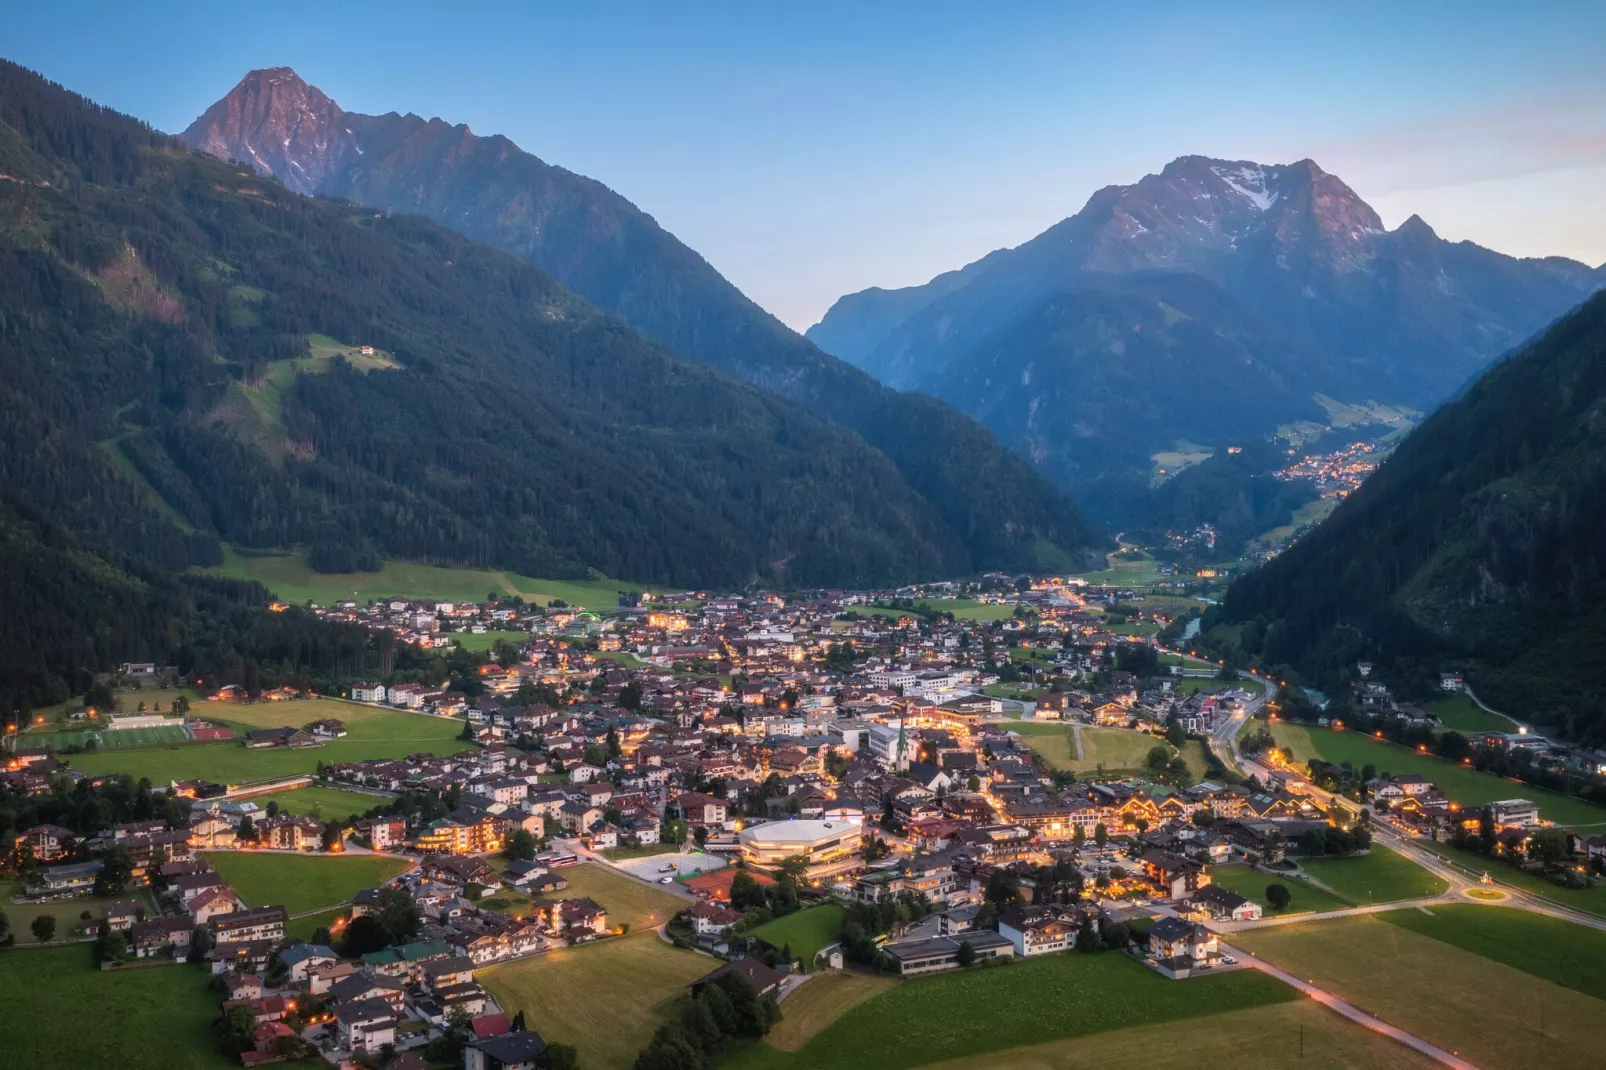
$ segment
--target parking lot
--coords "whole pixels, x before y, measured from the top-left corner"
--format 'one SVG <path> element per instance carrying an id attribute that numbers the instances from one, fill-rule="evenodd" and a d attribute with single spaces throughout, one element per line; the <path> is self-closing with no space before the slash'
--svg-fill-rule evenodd
<path id="1" fill-rule="evenodd" d="M 685 877 L 724 868 L 725 861 L 722 856 L 695 851 L 679 853 L 669 853 L 618 862 L 619 867 L 644 880 L 657 881 L 666 876 Z"/>

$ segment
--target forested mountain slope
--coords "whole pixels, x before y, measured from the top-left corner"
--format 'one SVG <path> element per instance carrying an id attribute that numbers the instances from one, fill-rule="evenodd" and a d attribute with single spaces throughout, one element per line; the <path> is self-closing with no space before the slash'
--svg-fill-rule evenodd
<path id="1" fill-rule="evenodd" d="M 6 547 L 3 692 L 38 697 L 115 657 L 173 655 L 203 600 L 260 599 L 261 591 L 194 584 L 177 570 L 218 561 L 222 541 L 503 567 L 534 575 L 603 574 L 686 585 L 887 583 L 970 571 L 972 532 L 957 530 L 908 484 L 895 465 L 853 433 L 704 365 L 687 362 L 576 297 L 539 269 L 424 220 L 306 198 L 74 95 L 15 65 L 0 63 L 0 528 Z"/>
<path id="2" fill-rule="evenodd" d="M 4 469 L 12 492 L 55 509 L 80 532 L 102 527 L 116 545 L 159 544 L 164 565 L 207 559 L 219 538 L 257 547 L 326 542 L 370 545 L 384 555 L 503 566 L 538 575 L 577 575 L 592 567 L 610 575 L 694 584 L 779 580 L 856 584 L 968 570 L 966 543 L 902 478 L 893 464 L 854 435 L 701 365 L 687 363 L 570 294 L 542 271 L 427 222 L 307 199 L 237 167 L 191 152 L 130 120 L 101 111 L 17 68 L 7 68 L 0 99 L 6 181 L 0 184 L 0 305 L 6 317 Z M 376 351 L 319 358 L 309 342 L 320 337 Z M 98 502 L 121 500 L 110 517 Z"/>
<path id="3" fill-rule="evenodd" d="M 1061 568 L 1092 560 L 1104 539 L 1086 524 L 1066 499 L 976 423 L 931 397 L 900 394 L 814 346 L 753 303 L 699 256 L 630 202 L 600 183 L 544 162 L 500 136 L 481 137 L 463 126 L 407 115 L 370 116 L 347 112 L 286 67 L 251 72 L 182 134 L 186 144 L 222 158 L 240 160 L 298 190 L 426 216 L 469 237 L 502 248 L 551 272 L 561 283 L 691 360 L 713 365 L 856 433 L 892 462 L 908 487 L 927 501 L 941 524 L 959 540 L 966 565 L 979 569 Z"/>
<path id="4" fill-rule="evenodd" d="M 1597 295 L 1484 376 L 1415 430 L 1380 469 L 1324 523 L 1272 562 L 1235 582 L 1208 624 L 1229 626 L 1216 637 L 1271 665 L 1288 664 L 1333 687 L 1360 658 L 1377 659 L 1385 671 L 1427 674 L 1443 666 L 1466 665 L 1473 688 L 1495 707 L 1557 724 L 1574 737 L 1606 740 L 1606 295 Z"/>

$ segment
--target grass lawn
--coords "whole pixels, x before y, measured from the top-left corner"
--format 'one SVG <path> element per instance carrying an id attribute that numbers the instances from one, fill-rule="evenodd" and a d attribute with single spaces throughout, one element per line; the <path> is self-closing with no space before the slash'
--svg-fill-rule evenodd
<path id="1" fill-rule="evenodd" d="M 1189 1020 L 1181 1035 L 1173 1024 L 1142 1025 L 934 1064 L 927 1070 L 1100 1070 L 1115 1066 L 1141 1067 L 1145 1070 L 1197 1070 L 1202 1067 L 1231 1067 L 1235 1070 L 1281 1070 L 1296 1065 L 1304 1070 L 1349 1070 L 1361 1066 L 1376 1070 L 1426 1070 L 1439 1064 L 1405 1046 L 1353 1024 L 1310 1001 L 1301 1000 L 1227 1012 Z"/>
<path id="2" fill-rule="evenodd" d="M 840 934 L 844 908 L 836 903 L 827 903 L 796 912 L 769 922 L 751 931 L 752 935 L 778 949 L 788 946 L 807 971 L 812 967 L 815 953 L 821 948 L 835 942 Z"/>
<path id="3" fill-rule="evenodd" d="M 1484 1070 L 1580 1066 L 1580 1053 L 1600 1050 L 1606 1042 L 1606 1003 L 1485 957 L 1368 915 L 1234 933 L 1231 943 L 1316 984 L 1396 1026 L 1461 1055 Z"/>
<path id="4" fill-rule="evenodd" d="M 1208 759 L 1210 754 L 1207 744 L 1200 740 L 1185 740 L 1180 752 L 1195 780 L 1201 780 L 1208 779 L 1210 763 Z"/>
<path id="5" fill-rule="evenodd" d="M 645 932 L 574 948 L 560 950 L 479 971 L 475 977 L 510 1015 L 524 1010 L 528 1025 L 549 1041 L 577 1046 L 581 1066 L 593 1070 L 629 1067 L 658 1027 L 668 1018 L 674 1001 L 686 993 L 686 985 L 719 967 L 719 960 L 664 944 L 656 933 Z"/>
<path id="6" fill-rule="evenodd" d="M 1488 872 L 1495 881 L 1550 898 L 1577 909 L 1606 916 L 1606 883 L 1596 883 L 1585 889 L 1569 889 L 1554 884 L 1540 876 L 1529 874 L 1496 860 L 1486 858 L 1472 851 L 1460 850 L 1446 844 L 1420 839 L 1415 841 L 1416 845 L 1469 867 L 1477 873 Z"/>
<path id="7" fill-rule="evenodd" d="M 186 745 L 65 756 L 70 765 L 92 774 L 123 772 L 136 778 L 148 776 L 155 785 L 194 777 L 234 784 L 315 771 L 319 762 L 329 763 L 387 757 L 403 757 L 419 751 L 446 755 L 472 746 L 456 739 L 462 725 L 458 721 L 328 699 L 308 699 L 284 702 L 255 704 L 199 702 L 191 710 L 195 716 L 227 722 L 240 734 L 251 729 L 301 725 L 330 716 L 346 722 L 348 736 L 309 748 L 248 750 L 238 741 Z"/>
<path id="8" fill-rule="evenodd" d="M 105 897 L 91 895 L 47 903 L 12 903 L 12 897 L 20 892 L 20 885 L 15 882 L 0 882 L 0 911 L 4 911 L 10 923 L 10 931 L 19 945 L 36 943 L 31 928 L 34 918 L 47 914 L 56 918 L 57 926 L 53 939 L 58 940 L 75 938 L 74 930 L 82 923 L 80 914 L 87 909 L 98 922 L 101 908 L 110 903 L 130 899 L 144 903 L 152 916 L 157 913 L 146 889 L 131 889 L 122 895 Z"/>
<path id="9" fill-rule="evenodd" d="M 612 580 L 548 580 L 526 577 L 511 572 L 450 568 L 402 561 L 384 561 L 379 571 L 348 574 L 326 574 L 314 572 L 301 554 L 243 552 L 225 545 L 223 564 L 204 570 L 216 575 L 260 581 L 284 601 L 298 605 L 309 600 L 328 605 L 345 599 L 363 603 L 377 598 L 394 597 L 474 602 L 484 601 L 488 593 L 515 594 L 544 605 L 554 599 L 596 610 L 615 609 L 620 591 L 642 591 L 642 585 Z"/>
<path id="10" fill-rule="evenodd" d="M 1013 616 L 1017 607 L 1012 605 L 1002 605 L 985 603 L 970 599 L 933 599 L 928 602 L 932 609 L 939 612 L 951 612 L 959 619 L 978 621 L 987 621 L 1008 620 Z"/>
<path id="11" fill-rule="evenodd" d="M 1202 1016 L 1295 999 L 1295 991 L 1260 973 L 1244 971 L 1180 983 L 1168 981 L 1126 956 L 1111 953 L 1099 955 L 1053 955 L 999 967 L 979 968 L 905 982 L 858 1004 L 792 1054 L 762 1044 L 750 1047 L 731 1060 L 729 1066 L 857 1070 L 872 1066 L 882 1070 L 921 1066 L 940 1060 L 967 1058 L 1009 1047 L 1088 1035 L 1126 1026 Z"/>
<path id="12" fill-rule="evenodd" d="M 359 890 L 376 887 L 407 868 L 405 860 L 375 855 L 299 855 L 282 853 L 241 851 L 237 852 L 206 852 L 204 856 L 228 884 L 253 908 L 270 905 L 282 905 L 291 914 L 339 905 L 347 901 Z"/>
<path id="13" fill-rule="evenodd" d="M 1564 825 L 1606 825 L 1606 809 L 1571 797 L 1476 770 L 1359 733 L 1315 728 L 1278 721 L 1270 726 L 1279 745 L 1291 749 L 1299 765 L 1313 756 L 1335 763 L 1349 761 L 1356 770 L 1372 763 L 1380 773 L 1417 773 L 1431 780 L 1451 799 L 1466 807 L 1519 796 L 1539 803 L 1543 817 Z"/>
<path id="14" fill-rule="evenodd" d="M 0 960 L 0 1005 L 5 1006 L 4 1064 L 19 1067 L 116 1067 L 120 1070 L 224 1070 L 240 1063 L 221 1052 L 212 1024 L 219 1014 L 220 996 L 208 986 L 210 978 L 204 968 L 182 965 L 106 972 L 91 968 L 89 950 L 81 947 L 8 952 Z"/>
<path id="15" fill-rule="evenodd" d="M 324 821 L 337 820 L 364 813 L 377 806 L 385 804 L 387 800 L 378 796 L 321 786 L 314 786 L 256 797 L 254 801 L 265 807 L 269 801 L 278 803 L 280 809 L 295 814 L 310 814 Z"/>
<path id="16" fill-rule="evenodd" d="M 604 856 L 611 861 L 628 860 L 654 856 L 667 853 L 676 853 L 680 849 L 674 844 L 650 844 L 645 845 L 615 848 L 602 852 Z"/>
<path id="17" fill-rule="evenodd" d="M 690 901 L 595 863 L 582 863 L 556 872 L 569 881 L 569 888 L 552 894 L 554 898 L 589 897 L 607 910 L 609 927 L 627 923 L 633 931 L 665 923 L 675 914 L 690 905 Z"/>
<path id="18" fill-rule="evenodd" d="M 1485 731 L 1508 732 L 1516 731 L 1517 726 L 1511 719 L 1482 710 L 1467 695 L 1458 693 L 1429 703 L 1427 708 L 1438 717 L 1445 728 L 1462 732 L 1478 732 Z"/>
<path id="19" fill-rule="evenodd" d="M 1122 729 L 1081 726 L 1082 758 L 1077 760 L 1075 740 L 1069 725 L 1023 721 L 1010 724 L 1010 730 L 1021 732 L 1028 746 L 1053 768 L 1078 773 L 1121 770 L 1145 771 L 1149 751 L 1156 746 L 1169 747 L 1163 739 L 1144 733 Z"/>
<path id="20" fill-rule="evenodd" d="M 288 921 L 286 927 L 287 938 L 293 941 L 307 942 L 318 929 L 331 927 L 336 919 L 346 912 L 344 908 L 335 908 Z"/>
<path id="21" fill-rule="evenodd" d="M 1606 932 L 1513 908 L 1456 904 L 1429 907 L 1430 914 L 1419 910 L 1392 911 L 1378 916 L 1385 921 L 1599 999 L 1606 1000 Z"/>
<path id="22" fill-rule="evenodd" d="M 1344 858 L 1299 859 L 1301 866 L 1316 879 L 1331 888 L 1338 896 L 1358 905 L 1428 897 L 1441 894 L 1448 889 L 1448 883 L 1428 870 L 1375 841 L 1368 855 Z"/>
<path id="23" fill-rule="evenodd" d="M 494 630 L 482 633 L 462 632 L 449 633 L 449 638 L 465 649 L 475 651 L 489 651 L 499 640 L 515 643 L 530 640 L 530 633 L 517 631 Z"/>
<path id="24" fill-rule="evenodd" d="M 1302 880 L 1285 878 L 1254 870 L 1242 863 L 1210 868 L 1211 882 L 1259 903 L 1268 917 L 1274 913 L 1266 896 L 1266 887 L 1275 884 L 1287 888 L 1290 894 L 1290 904 L 1281 914 L 1306 913 L 1342 909 L 1350 905 L 1322 889 Z"/>
<path id="25" fill-rule="evenodd" d="M 784 1001 L 782 1019 L 763 1040 L 764 1045 L 784 1051 L 797 1051 L 810 1039 L 829 1026 L 850 1009 L 898 984 L 897 980 L 887 976 L 846 971 L 825 973 L 815 976 Z"/>

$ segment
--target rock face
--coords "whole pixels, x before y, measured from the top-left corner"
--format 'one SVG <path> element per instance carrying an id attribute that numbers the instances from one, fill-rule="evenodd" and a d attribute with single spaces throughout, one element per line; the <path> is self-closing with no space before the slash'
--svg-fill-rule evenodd
<path id="1" fill-rule="evenodd" d="M 1017 248 L 1003 250 L 921 287 L 848 295 L 807 336 L 896 388 L 925 390 L 978 417 L 1009 444 L 1033 457 L 1061 485 L 1082 494 L 1095 482 L 1146 464 L 1149 454 L 1184 438 L 1209 447 L 1306 418 L 1324 423 L 1331 399 L 1427 409 L 1456 391 L 1489 362 L 1606 284 L 1606 271 L 1563 259 L 1519 260 L 1467 243 L 1446 243 L 1415 216 L 1392 233 L 1353 189 L 1309 160 L 1276 166 L 1189 156 L 1133 184 L 1099 189 L 1082 210 Z"/>
<path id="2" fill-rule="evenodd" d="M 260 173 L 280 176 L 285 185 L 299 193 L 311 195 L 318 192 L 349 155 L 360 155 L 355 133 L 343 124 L 344 112 L 318 89 L 307 84 L 288 67 L 252 71 L 231 94 L 212 105 L 182 136 L 189 146 L 222 158 L 233 158 L 253 165 Z"/>
<path id="3" fill-rule="evenodd" d="M 185 143 L 212 155 L 242 161 L 302 192 L 341 197 L 378 208 L 427 216 L 475 240 L 496 246 L 548 270 L 564 285 L 689 359 L 711 364 L 854 431 L 892 461 L 904 478 L 965 541 L 970 566 L 979 569 L 1059 568 L 1087 561 L 1104 542 L 1065 497 L 975 422 L 936 399 L 888 390 L 863 372 L 817 348 L 754 304 L 699 256 L 630 202 L 602 184 L 539 160 L 503 136 L 478 137 L 466 126 L 410 115 L 370 116 L 347 112 L 284 67 L 252 72 L 181 135 Z"/>

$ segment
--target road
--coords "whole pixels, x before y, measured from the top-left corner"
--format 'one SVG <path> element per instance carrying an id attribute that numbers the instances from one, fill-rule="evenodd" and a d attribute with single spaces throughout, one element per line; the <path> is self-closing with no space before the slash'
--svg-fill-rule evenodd
<path id="1" fill-rule="evenodd" d="M 1237 736 L 1246 722 L 1257 714 L 1275 692 L 1277 685 L 1271 680 L 1246 671 L 1239 674 L 1244 678 L 1258 683 L 1263 689 L 1261 695 L 1235 710 L 1210 732 L 1208 745 L 1219 761 L 1229 769 L 1242 769 L 1242 764 L 1237 745 Z M 1219 663 L 1180 651 L 1156 646 L 1160 652 L 1173 655 L 1200 666 L 1215 666 Z"/>

